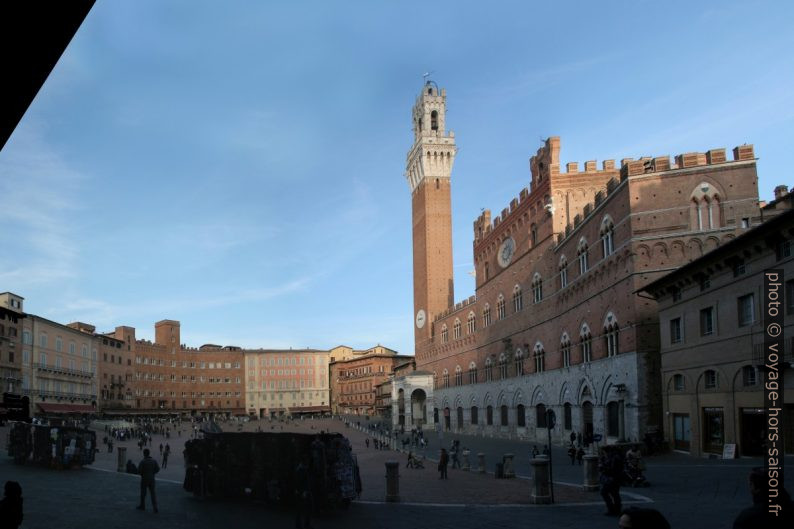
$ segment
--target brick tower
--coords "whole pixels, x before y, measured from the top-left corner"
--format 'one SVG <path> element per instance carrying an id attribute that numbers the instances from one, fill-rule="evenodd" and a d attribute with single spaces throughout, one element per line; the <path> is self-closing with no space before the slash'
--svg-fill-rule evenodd
<path id="1" fill-rule="evenodd" d="M 433 334 L 432 323 L 435 316 L 454 304 L 451 217 L 450 178 L 456 151 L 454 132 L 445 132 L 445 90 L 440 91 L 434 82 L 427 81 L 416 101 L 412 115 L 415 139 L 406 161 L 406 175 L 412 195 L 413 254 L 415 346 L 417 352 L 423 349 L 422 344 Z"/>

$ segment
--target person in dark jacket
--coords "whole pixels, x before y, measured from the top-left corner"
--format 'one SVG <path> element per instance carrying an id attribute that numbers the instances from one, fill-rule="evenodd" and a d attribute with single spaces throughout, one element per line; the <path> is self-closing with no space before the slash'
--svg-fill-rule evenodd
<path id="1" fill-rule="evenodd" d="M 645 508 L 631 507 L 622 511 L 619 521 L 619 527 L 650 529 L 670 529 L 670 524 L 662 514 L 657 510 L 650 508 Z"/>
<path id="2" fill-rule="evenodd" d="M 624 463 L 619 451 L 611 449 L 606 451 L 599 464 L 601 490 L 601 494 L 606 504 L 607 510 L 606 515 L 616 516 L 620 515 L 622 504 L 619 491 L 623 472 Z"/>
<path id="3" fill-rule="evenodd" d="M 146 490 L 149 490 L 153 510 L 156 514 L 158 511 L 155 489 L 155 474 L 159 472 L 160 468 L 156 460 L 150 457 L 150 450 L 147 448 L 143 450 L 144 458 L 138 466 L 138 471 L 141 476 L 140 493 L 140 503 L 136 509 L 145 510 L 145 504 Z"/>
<path id="4" fill-rule="evenodd" d="M 449 456 L 446 450 L 442 448 L 440 456 L 438 465 L 438 469 L 440 473 L 440 479 L 447 479 L 447 469 L 449 461 Z"/>
<path id="5" fill-rule="evenodd" d="M 20 484 L 14 481 L 6 481 L 4 489 L 4 497 L 0 502 L 0 529 L 17 529 L 22 522 L 23 518 L 23 505 L 22 490 Z"/>
<path id="6" fill-rule="evenodd" d="M 778 528 L 791 527 L 792 522 L 791 518 L 794 505 L 785 489 L 781 489 L 777 498 L 772 501 L 767 495 L 767 477 L 764 467 L 756 467 L 751 470 L 749 477 L 749 488 L 753 501 L 753 505 L 742 510 L 735 519 L 733 525 L 733 529 Z M 769 506 L 773 503 L 781 507 L 779 515 L 769 514 Z"/>

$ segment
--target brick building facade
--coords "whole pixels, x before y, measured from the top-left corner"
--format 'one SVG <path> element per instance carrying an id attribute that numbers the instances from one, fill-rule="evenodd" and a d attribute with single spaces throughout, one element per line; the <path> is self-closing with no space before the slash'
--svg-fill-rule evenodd
<path id="1" fill-rule="evenodd" d="M 5 392 L 15 393 L 21 391 L 22 387 L 21 336 L 21 320 L 26 316 L 22 310 L 23 298 L 9 292 L 0 293 L 0 393 Z"/>
<path id="2" fill-rule="evenodd" d="M 358 351 L 342 347 L 336 348 L 331 355 L 332 359 L 329 365 L 329 372 L 331 392 L 331 402 L 332 412 L 336 414 L 371 415 L 376 415 L 376 389 L 378 385 L 387 380 L 395 367 L 413 360 L 412 356 L 399 355 L 396 351 L 380 346 L 376 346 L 370 349 Z"/>
<path id="3" fill-rule="evenodd" d="M 417 369 L 432 373 L 435 388 L 412 388 L 432 395 L 433 421 L 450 430 L 545 439 L 547 410 L 552 410 L 557 419 L 551 436 L 563 443 L 572 431 L 602 436 L 607 442 L 641 438 L 648 431 L 662 426 L 658 322 L 655 302 L 636 295 L 650 281 L 728 241 L 760 219 L 755 161 L 752 145 L 737 146 L 730 161 L 724 149 L 655 158 L 605 160 L 598 169 L 596 162 L 569 163 L 560 171 L 560 138 L 551 137 L 530 160 L 531 183 L 493 219 L 487 209 L 474 221 L 473 256 L 476 272 L 476 295 L 441 308 L 442 295 L 430 290 L 430 285 L 452 285 L 451 267 L 442 245 L 440 265 L 415 266 L 417 258 L 426 259 L 426 231 L 433 232 L 432 223 L 437 221 L 443 234 L 451 214 L 450 203 L 429 203 L 423 195 L 442 190 L 451 180 L 451 159 L 439 145 L 455 136 L 444 132 L 445 94 L 428 83 L 414 107 L 415 142 L 409 154 L 407 175 L 413 203 L 416 354 Z M 437 127 L 424 128 L 417 116 L 432 116 L 435 112 Z M 445 156 L 450 159 L 441 175 L 437 169 Z M 430 226 L 416 233 L 423 219 L 431 219 Z"/>

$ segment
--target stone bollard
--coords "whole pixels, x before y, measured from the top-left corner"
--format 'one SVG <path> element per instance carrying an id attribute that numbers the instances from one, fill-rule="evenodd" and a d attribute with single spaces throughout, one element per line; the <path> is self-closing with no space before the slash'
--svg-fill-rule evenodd
<path id="1" fill-rule="evenodd" d="M 126 472 L 126 447 L 120 445 L 117 449 L 118 457 L 117 472 Z"/>
<path id="2" fill-rule="evenodd" d="M 389 461 L 385 463 L 386 469 L 386 493 L 385 502 L 400 502 L 399 491 L 399 463 L 396 461 Z"/>
<path id="3" fill-rule="evenodd" d="M 469 455 L 470 457 L 470 452 L 467 448 L 462 451 L 462 466 L 461 470 L 466 471 L 470 471 L 470 462 Z"/>
<path id="4" fill-rule="evenodd" d="M 584 463 L 583 467 L 584 471 L 584 478 L 583 489 L 586 491 L 595 491 L 600 489 L 599 480 L 598 463 L 599 457 L 596 455 L 586 455 L 583 457 Z"/>
<path id="5" fill-rule="evenodd" d="M 503 478 L 515 478 L 516 475 L 514 469 L 513 464 L 514 454 L 508 453 L 503 455 Z"/>
<path id="6" fill-rule="evenodd" d="M 549 477 L 549 459 L 534 458 L 530 460 L 533 473 L 533 487 L 531 497 L 531 503 L 536 504 L 551 504 L 551 499 Z"/>
<path id="7" fill-rule="evenodd" d="M 483 453 L 478 453 L 478 472 L 483 475 L 486 471 L 485 462 L 485 454 Z"/>

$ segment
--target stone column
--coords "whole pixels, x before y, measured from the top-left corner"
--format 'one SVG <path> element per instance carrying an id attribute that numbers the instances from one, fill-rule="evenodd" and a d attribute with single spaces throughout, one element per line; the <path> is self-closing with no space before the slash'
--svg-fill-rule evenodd
<path id="1" fill-rule="evenodd" d="M 485 462 L 485 454 L 480 452 L 479 454 L 478 452 L 478 472 L 483 475 L 486 471 Z"/>
<path id="2" fill-rule="evenodd" d="M 583 489 L 586 491 L 594 491 L 599 489 L 599 480 L 598 463 L 599 457 L 596 455 L 585 455 L 583 468 L 584 470 L 584 480 Z"/>
<path id="3" fill-rule="evenodd" d="M 515 478 L 515 473 L 513 464 L 514 454 L 508 453 L 503 455 L 503 478 Z"/>
<path id="4" fill-rule="evenodd" d="M 535 458 L 530 460 L 533 474 L 533 486 L 531 498 L 531 503 L 536 504 L 549 504 L 552 502 L 551 497 L 549 474 L 549 463 L 548 459 Z"/>
<path id="5" fill-rule="evenodd" d="M 118 458 L 117 469 L 118 472 L 126 472 L 126 447 L 122 446 L 118 446 L 117 449 Z"/>
<path id="6" fill-rule="evenodd" d="M 470 457 L 470 452 L 467 448 L 462 451 L 462 468 L 460 468 L 464 471 L 470 471 L 470 462 L 469 455 Z"/>
<path id="7" fill-rule="evenodd" d="M 386 491 L 385 502 L 400 502 L 399 491 L 399 463 L 396 461 L 389 461 L 385 463 L 386 471 Z"/>

